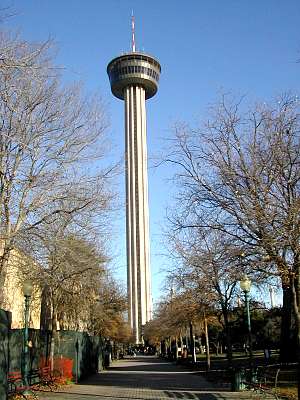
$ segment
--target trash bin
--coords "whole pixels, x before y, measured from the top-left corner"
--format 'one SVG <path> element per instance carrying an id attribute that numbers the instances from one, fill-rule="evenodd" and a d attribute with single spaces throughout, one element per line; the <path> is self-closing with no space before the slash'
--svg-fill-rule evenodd
<path id="1" fill-rule="evenodd" d="M 236 391 L 241 391 L 245 389 L 245 383 L 244 385 L 245 379 L 245 370 L 240 368 L 235 368 L 237 369 L 233 369 L 231 385 L 231 390 L 235 392 Z"/>

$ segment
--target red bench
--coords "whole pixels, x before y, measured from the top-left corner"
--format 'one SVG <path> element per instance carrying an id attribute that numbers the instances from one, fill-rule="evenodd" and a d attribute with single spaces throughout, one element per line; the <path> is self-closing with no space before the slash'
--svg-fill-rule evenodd
<path id="1" fill-rule="evenodd" d="M 50 366 L 45 366 L 36 370 L 32 370 L 29 377 L 33 390 L 41 390 L 43 386 L 47 386 L 51 391 L 57 389 L 59 385 L 57 384 L 60 382 L 61 374 L 60 372 L 56 370 L 52 370 Z"/>
<path id="2" fill-rule="evenodd" d="M 39 380 L 40 384 L 45 385 L 52 389 L 53 387 L 57 389 L 56 378 L 60 377 L 60 375 L 57 370 L 52 371 L 50 366 L 45 366 L 39 369 Z"/>
<path id="3" fill-rule="evenodd" d="M 30 395 L 36 398 L 36 396 L 30 388 L 30 386 L 25 386 L 24 384 L 23 377 L 20 371 L 15 371 L 8 373 L 7 377 L 8 385 L 8 394 L 19 394 L 23 397 L 27 399 L 28 398 L 23 391 L 30 390 Z M 57 388 L 55 381 L 56 378 L 54 373 L 52 372 L 50 367 L 43 367 L 38 370 L 32 371 L 29 375 L 29 381 L 32 382 L 32 379 L 37 378 L 42 385 L 47 385 L 52 391 L 52 387 Z M 57 374 L 57 371 L 54 372 Z"/>
<path id="4" fill-rule="evenodd" d="M 25 386 L 24 384 L 23 377 L 20 371 L 12 371 L 14 372 L 9 372 L 7 376 L 8 388 L 8 393 L 11 394 L 17 393 L 19 394 L 26 399 L 28 398 L 24 395 L 24 391 L 28 390 L 30 386 Z"/>

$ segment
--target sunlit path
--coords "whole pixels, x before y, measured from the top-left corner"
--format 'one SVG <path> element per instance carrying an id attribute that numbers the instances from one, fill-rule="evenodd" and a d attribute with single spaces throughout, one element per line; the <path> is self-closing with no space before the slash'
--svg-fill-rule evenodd
<path id="1" fill-rule="evenodd" d="M 196 372 L 190 371 L 155 357 L 146 356 L 142 357 L 128 358 L 114 363 L 112 367 L 107 371 L 95 375 L 77 385 L 73 385 L 60 393 L 49 393 L 41 394 L 40 398 L 44 400 L 57 399 L 55 400 L 72 399 L 77 400 L 82 399 L 91 400 L 104 399 L 108 400 L 115 399 L 144 399 L 152 400 L 161 399 L 196 399 L 201 400 L 230 399 L 251 399 L 248 393 L 232 393 L 218 387 L 208 382 Z"/>

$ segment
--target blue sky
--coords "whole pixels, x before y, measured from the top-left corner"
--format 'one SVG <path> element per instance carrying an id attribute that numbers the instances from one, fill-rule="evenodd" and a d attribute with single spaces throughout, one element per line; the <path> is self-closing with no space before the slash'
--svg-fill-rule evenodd
<path id="1" fill-rule="evenodd" d="M 58 46 L 57 62 L 65 67 L 65 77 L 66 81 L 81 80 L 89 91 L 99 90 L 107 105 L 111 120 L 110 133 L 114 146 L 114 158 L 119 160 L 124 150 L 124 140 L 123 103 L 112 97 L 106 72 L 107 63 L 122 52 L 130 50 L 130 16 L 133 8 L 136 21 L 136 47 L 153 55 L 160 60 L 162 71 L 159 92 L 155 97 L 147 102 L 149 170 L 149 181 L 153 286 L 154 300 L 158 298 L 164 273 L 160 270 L 168 267 L 168 257 L 161 255 L 166 252 L 162 245 L 162 228 L 164 224 L 165 208 L 172 203 L 172 185 L 168 180 L 173 175 L 167 166 L 154 169 L 152 160 L 166 147 L 165 138 L 170 136 L 171 129 L 176 121 L 184 121 L 194 124 L 204 118 L 209 105 L 217 100 L 219 91 L 229 91 L 236 95 L 247 95 L 249 101 L 268 101 L 283 92 L 291 90 L 299 94 L 300 84 L 300 65 L 296 61 L 300 56 L 300 0 L 192 0 L 188 1 L 170 0 L 85 0 L 3 0 L 2 4 L 10 5 L 17 15 L 3 22 L 6 28 L 18 29 L 27 40 L 43 41 L 50 37 L 54 38 Z M 126 270 L 125 247 L 125 223 L 124 212 L 115 229 L 118 275 L 125 281 Z M 124 182 L 123 175 L 120 179 L 120 193 L 124 197 Z"/>

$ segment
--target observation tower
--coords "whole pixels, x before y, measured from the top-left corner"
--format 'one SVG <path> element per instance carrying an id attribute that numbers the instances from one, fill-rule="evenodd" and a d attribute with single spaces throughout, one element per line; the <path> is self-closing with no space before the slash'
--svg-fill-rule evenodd
<path id="1" fill-rule="evenodd" d="M 159 62 L 150 55 L 140 52 L 136 52 L 135 46 L 134 17 L 132 17 L 132 51 L 113 59 L 107 66 L 107 70 L 113 95 L 125 102 L 125 165 L 126 187 L 126 221 L 127 255 L 127 282 L 128 304 L 128 317 L 136 343 L 140 343 L 143 338 L 142 326 L 151 319 L 152 311 L 151 277 L 150 264 L 149 225 L 147 158 L 146 125 L 146 110 L 145 101 L 156 94 L 161 70 Z"/>

